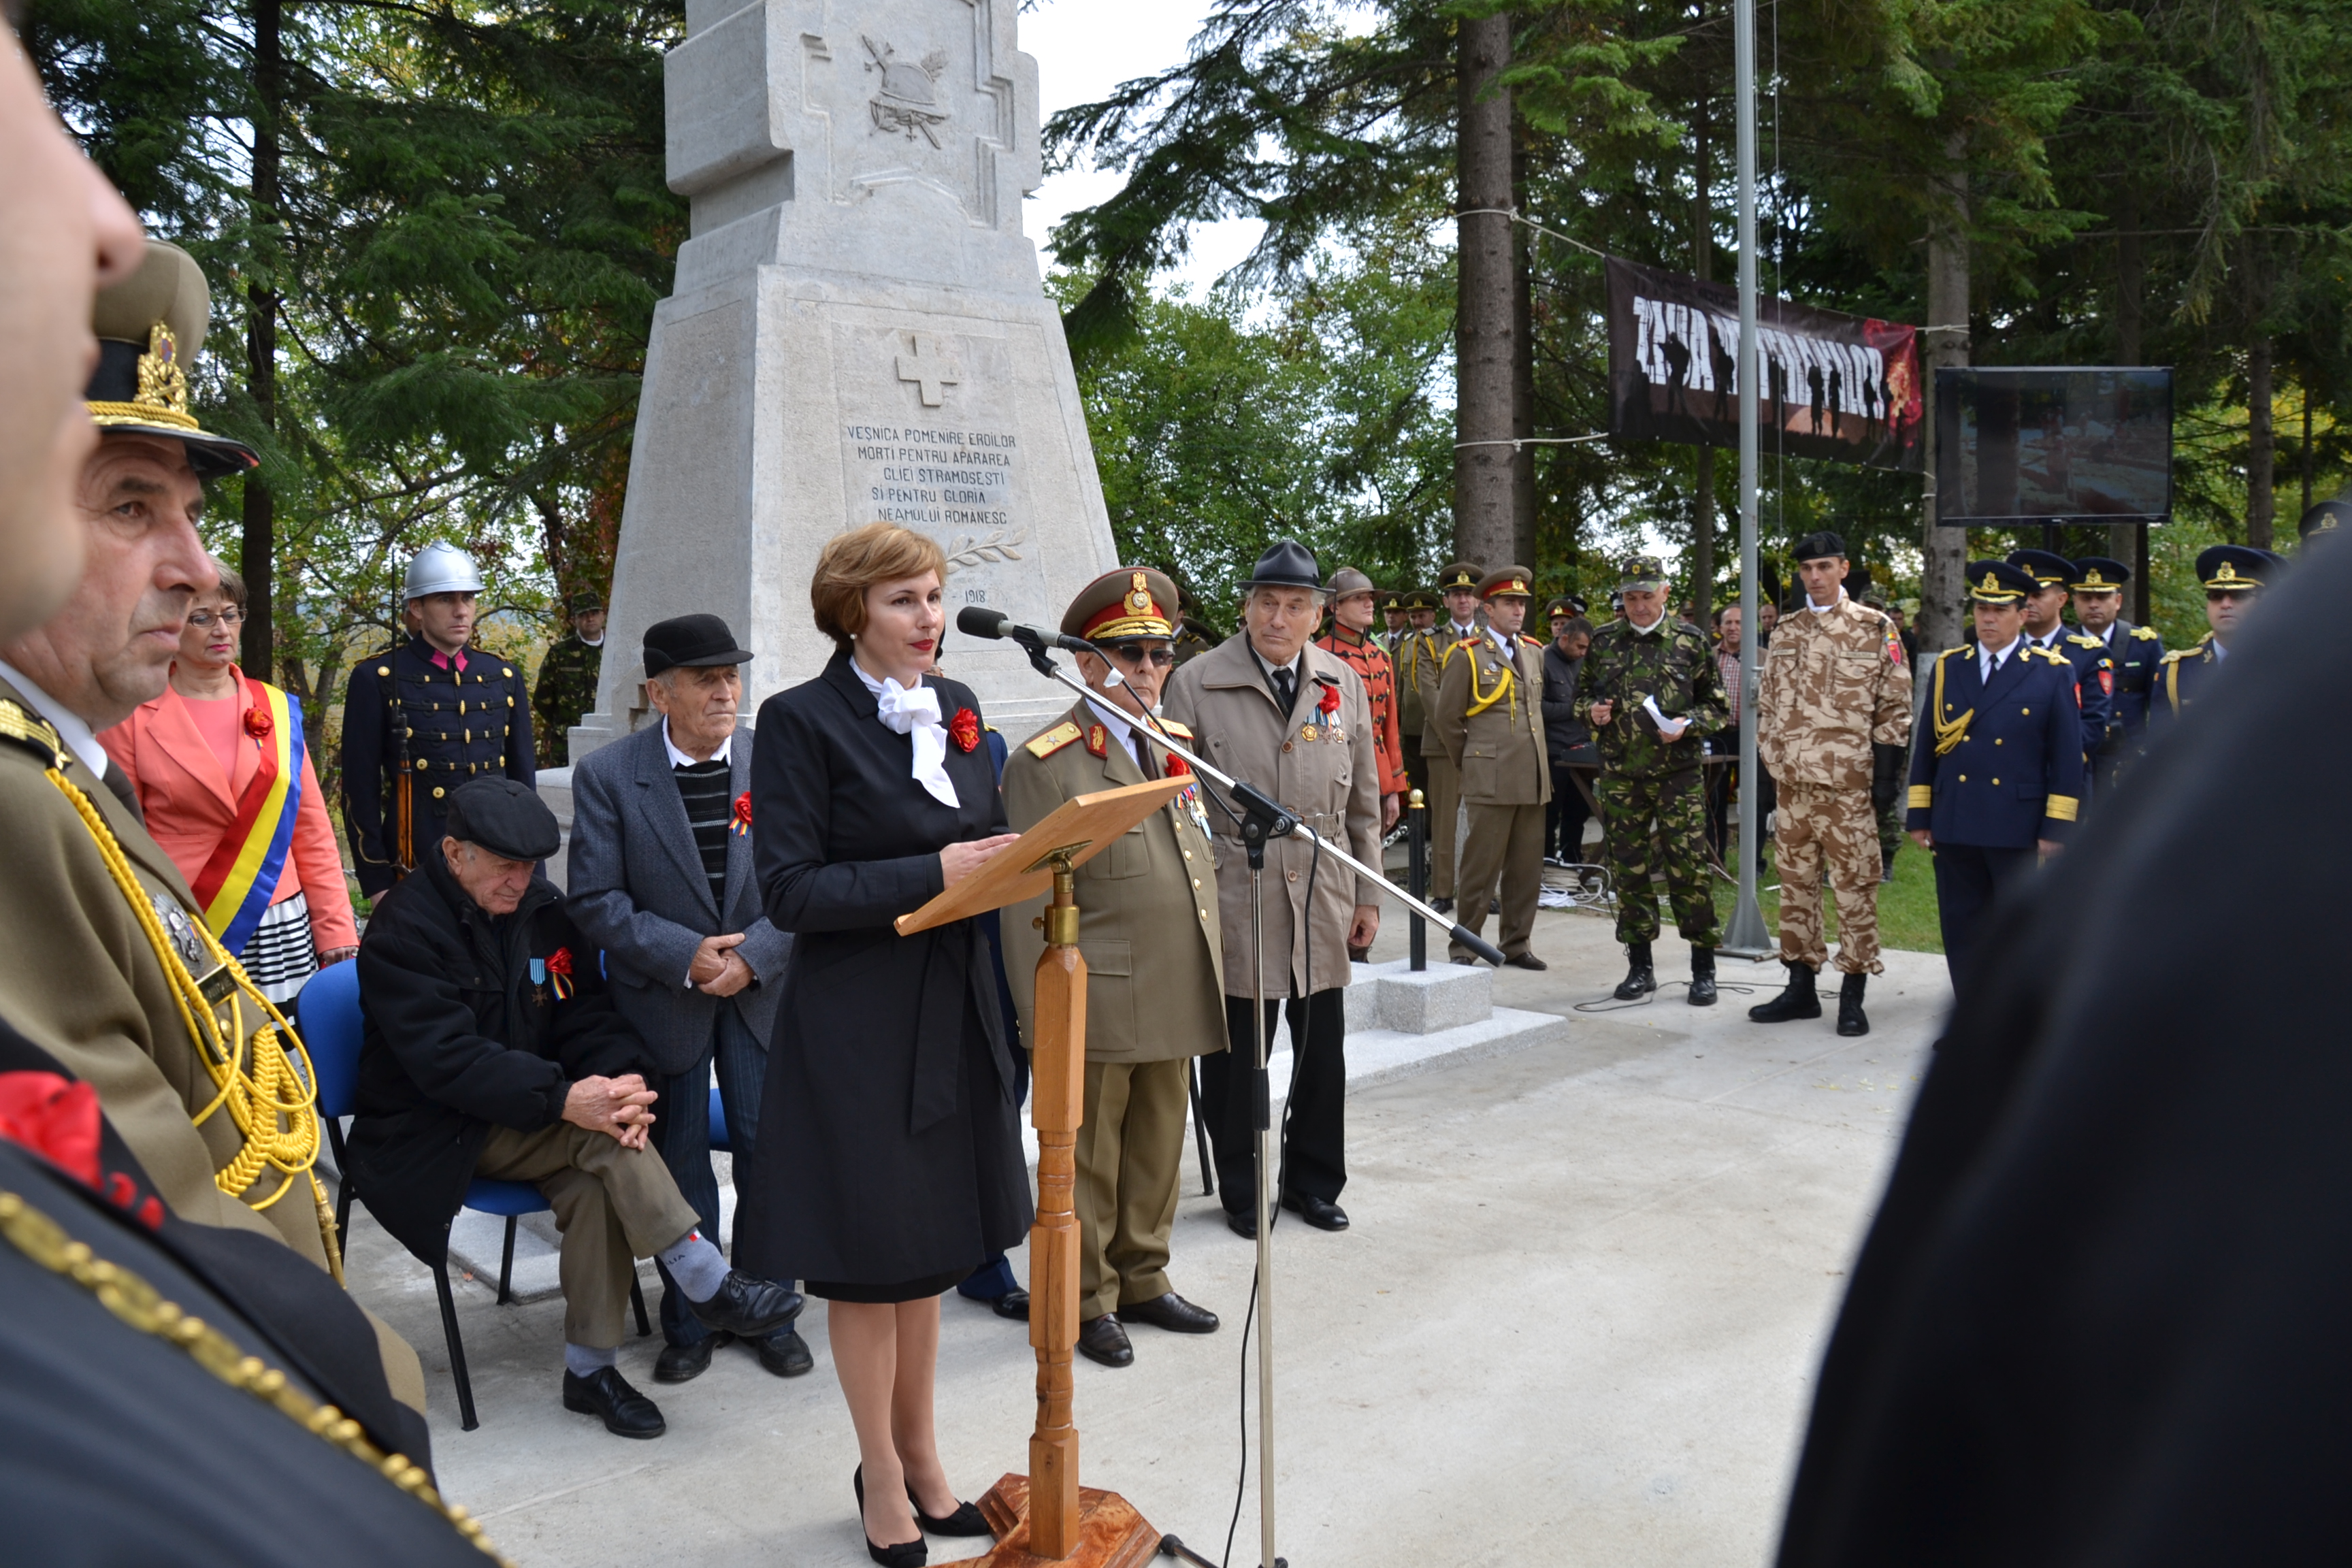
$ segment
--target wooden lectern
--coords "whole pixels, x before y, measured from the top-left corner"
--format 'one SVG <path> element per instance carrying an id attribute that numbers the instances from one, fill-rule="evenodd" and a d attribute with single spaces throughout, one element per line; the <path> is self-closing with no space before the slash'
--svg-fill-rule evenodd
<path id="1" fill-rule="evenodd" d="M 1030 1338 L 1036 1355 L 1037 1415 L 1029 1446 L 1030 1473 L 1003 1476 L 979 1504 L 998 1538 L 992 1550 L 979 1561 L 994 1568 L 1027 1568 L 1046 1563 L 1075 1563 L 1086 1568 L 1137 1568 L 1155 1552 L 1160 1537 L 1123 1498 L 1078 1485 L 1078 1439 L 1073 1415 L 1072 1357 L 1077 1334 L 1078 1228 L 1074 1212 L 1075 1137 L 1083 1115 L 1087 969 L 1078 950 L 1074 870 L 1195 782 L 1178 776 L 1073 797 L 975 872 L 895 924 L 903 935 L 1027 900 L 1052 886 L 1054 896 L 1042 919 L 1047 943 L 1035 969 L 1032 1106 L 1040 1144 L 1036 1218 L 1030 1237 Z"/>

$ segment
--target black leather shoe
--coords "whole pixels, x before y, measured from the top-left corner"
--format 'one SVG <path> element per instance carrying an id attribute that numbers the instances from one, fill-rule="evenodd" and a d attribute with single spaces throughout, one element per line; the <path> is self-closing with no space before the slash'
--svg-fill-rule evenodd
<path id="1" fill-rule="evenodd" d="M 788 1328 L 757 1342 L 755 1346 L 761 1366 L 772 1374 L 782 1377 L 792 1377 L 804 1374 L 813 1369 L 813 1357 L 808 1346 L 795 1330 Z"/>
<path id="2" fill-rule="evenodd" d="M 1520 953 L 1507 956 L 1506 962 L 1507 966 L 1531 971 L 1544 971 L 1548 969 L 1548 963 L 1529 952 L 1524 952 Z"/>
<path id="3" fill-rule="evenodd" d="M 667 1343 L 657 1356 L 654 1374 L 656 1382 L 666 1384 L 682 1384 L 700 1375 L 709 1365 L 715 1349 L 724 1342 L 724 1336 L 712 1334 L 692 1344 Z"/>
<path id="4" fill-rule="evenodd" d="M 960 1500 L 953 1513 L 942 1518 L 931 1516 L 924 1512 L 921 1505 L 909 1486 L 908 1495 L 919 1527 L 927 1533 L 960 1537 L 992 1536 L 993 1532 L 979 1509 L 971 1502 Z"/>
<path id="5" fill-rule="evenodd" d="M 1428 900 L 1431 908 L 1444 915 L 1449 915 L 1454 911 L 1454 900 L 1449 897 L 1436 897 Z"/>
<path id="6" fill-rule="evenodd" d="M 1782 960 L 1789 982 L 1782 993 L 1770 1001 L 1748 1008 L 1748 1016 L 1752 1021 L 1769 1023 L 1819 1018 L 1822 1014 L 1818 996 L 1816 972 L 1804 963 Z"/>
<path id="7" fill-rule="evenodd" d="M 1634 1001 L 1657 989 L 1649 942 L 1629 943 L 1629 973 L 1613 991 L 1613 998 L 1623 1001 Z"/>
<path id="8" fill-rule="evenodd" d="M 1190 1302 L 1171 1290 L 1158 1298 L 1120 1306 L 1118 1315 L 1122 1321 L 1139 1321 L 1176 1333 L 1202 1334 L 1216 1331 L 1221 1321 L 1215 1313 Z"/>
<path id="9" fill-rule="evenodd" d="M 1030 1315 L 1030 1295 L 1024 1289 L 1016 1288 L 997 1298 L 992 1304 L 992 1309 L 998 1317 L 1027 1322 Z"/>
<path id="10" fill-rule="evenodd" d="M 1836 1032 L 1841 1037 L 1860 1037 L 1869 1033 L 1870 1026 L 1864 1006 L 1868 973 L 1856 973 L 1844 975 L 1841 986 Z"/>
<path id="11" fill-rule="evenodd" d="M 914 1541 L 884 1546 L 876 1544 L 870 1537 L 864 1537 L 867 1551 L 872 1561 L 887 1568 L 925 1568 L 928 1562 L 927 1542 L 919 1535 Z M 853 1472 L 853 1487 L 858 1508 L 863 1538 L 863 1493 L 862 1463 Z"/>
<path id="12" fill-rule="evenodd" d="M 1687 1004 L 1696 1006 L 1713 1006 L 1718 999 L 1713 949 L 1693 945 L 1691 952 L 1692 975 L 1686 995 Z"/>
<path id="13" fill-rule="evenodd" d="M 562 1404 L 568 1411 L 598 1415 L 611 1433 L 626 1437 L 646 1439 L 657 1437 L 666 1432 L 666 1422 L 653 1402 L 633 1388 L 613 1366 L 606 1366 L 583 1379 L 566 1370 L 562 1383 Z"/>
<path id="14" fill-rule="evenodd" d="M 1129 1366 L 1133 1361 L 1131 1343 L 1116 1314 L 1104 1314 L 1082 1324 L 1076 1342 L 1077 1350 L 1097 1363 L 1115 1368 Z"/>
<path id="15" fill-rule="evenodd" d="M 1317 1228 L 1331 1232 L 1345 1231 L 1349 1226 L 1349 1216 L 1337 1204 L 1310 1195 L 1286 1193 L 1282 1200 L 1282 1206 L 1300 1215 L 1305 1221 Z"/>
<path id="16" fill-rule="evenodd" d="M 1475 966 L 1476 960 L 1474 955 L 1465 953 L 1453 955 L 1450 960 L 1453 964 L 1466 966 Z"/>
<path id="17" fill-rule="evenodd" d="M 782 1285 L 730 1270 L 716 1293 L 707 1300 L 688 1303 L 696 1318 L 709 1329 L 746 1339 L 761 1339 L 789 1326 L 803 1309 L 803 1295 Z"/>
<path id="18" fill-rule="evenodd" d="M 1255 1240 L 1257 1235 L 1256 1218 L 1254 1209 L 1237 1212 L 1227 1208 L 1224 1212 L 1225 1223 L 1234 1233 L 1244 1238 Z"/>

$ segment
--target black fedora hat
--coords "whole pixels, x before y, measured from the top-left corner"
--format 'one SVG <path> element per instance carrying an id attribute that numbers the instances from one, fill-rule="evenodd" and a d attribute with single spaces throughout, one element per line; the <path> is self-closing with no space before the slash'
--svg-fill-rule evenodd
<path id="1" fill-rule="evenodd" d="M 734 637 L 724 620 L 711 614 L 693 614 L 658 622 L 648 627 L 644 635 L 644 668 L 648 679 L 672 668 L 738 665 L 751 661 L 754 655 L 735 646 Z"/>
<path id="2" fill-rule="evenodd" d="M 1242 585 L 1246 588 L 1263 585 L 1294 587 L 1323 592 L 1323 581 L 1314 554 L 1302 544 L 1291 540 L 1276 542 L 1260 556 L 1250 577 Z"/>

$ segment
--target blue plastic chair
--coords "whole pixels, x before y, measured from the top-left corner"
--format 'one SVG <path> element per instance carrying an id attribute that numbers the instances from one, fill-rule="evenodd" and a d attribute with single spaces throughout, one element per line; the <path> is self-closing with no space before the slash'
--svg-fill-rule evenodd
<path id="1" fill-rule="evenodd" d="M 310 978 L 296 999 L 296 1021 L 319 1081 L 318 1109 L 326 1127 L 338 1173 L 337 1216 L 339 1235 L 347 1236 L 350 1205 L 356 1188 L 346 1157 L 340 1120 L 354 1111 L 358 1059 L 363 1038 L 363 1018 L 356 961 L 331 965 Z M 478 1178 L 470 1181 L 462 1207 L 506 1218 L 497 1300 L 502 1305 L 511 1302 L 510 1273 L 519 1217 L 552 1209 L 540 1190 L 529 1183 Z M 440 1258 L 431 1261 L 464 1431 L 478 1427 L 447 1268 L 448 1226 L 445 1226 Z M 650 1334 L 650 1323 L 640 1284 L 632 1271 L 631 1296 L 639 1336 Z"/>

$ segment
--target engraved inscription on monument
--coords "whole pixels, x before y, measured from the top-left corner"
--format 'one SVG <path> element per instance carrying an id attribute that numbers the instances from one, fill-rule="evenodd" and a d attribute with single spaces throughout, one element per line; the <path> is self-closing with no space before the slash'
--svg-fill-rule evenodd
<path id="1" fill-rule="evenodd" d="M 1018 437 L 1009 432 L 912 424 L 848 423 L 842 428 L 842 456 L 854 515 L 851 525 L 879 519 L 923 531 L 938 540 L 948 556 L 950 573 L 1004 561 L 1024 561 L 1029 529 L 1015 517 L 1013 484 L 1019 452 Z M 950 597 L 958 604 L 988 602 L 950 589 Z"/>

